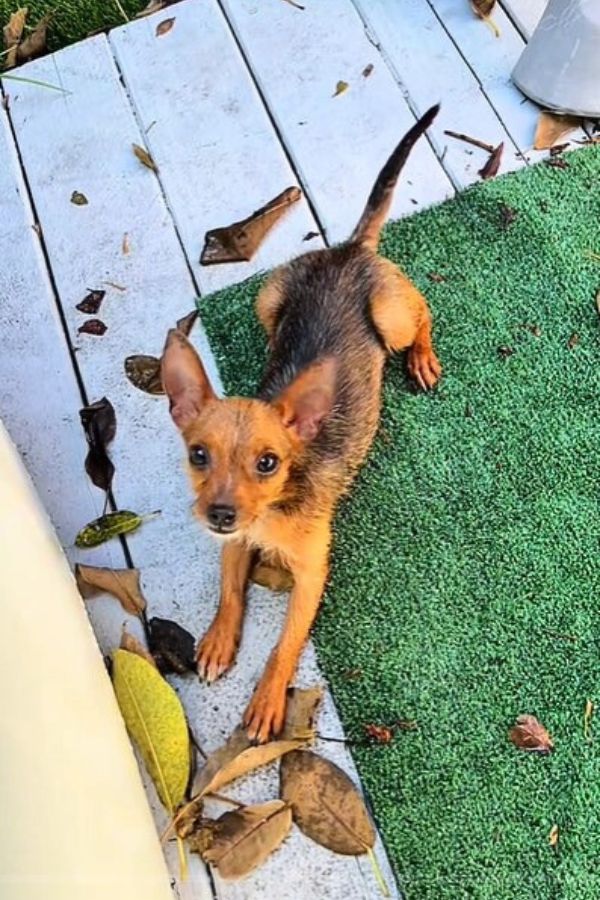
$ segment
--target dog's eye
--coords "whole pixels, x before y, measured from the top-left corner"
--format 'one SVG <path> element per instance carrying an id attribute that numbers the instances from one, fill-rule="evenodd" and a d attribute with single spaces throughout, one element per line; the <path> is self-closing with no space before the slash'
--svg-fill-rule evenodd
<path id="1" fill-rule="evenodd" d="M 209 460 L 208 453 L 203 446 L 198 446 L 190 449 L 189 456 L 189 461 L 192 466 L 199 469 L 207 468 Z"/>
<path id="2" fill-rule="evenodd" d="M 262 475 L 269 475 L 275 472 L 279 464 L 279 459 L 273 452 L 268 452 L 259 457 L 256 464 L 257 471 Z"/>

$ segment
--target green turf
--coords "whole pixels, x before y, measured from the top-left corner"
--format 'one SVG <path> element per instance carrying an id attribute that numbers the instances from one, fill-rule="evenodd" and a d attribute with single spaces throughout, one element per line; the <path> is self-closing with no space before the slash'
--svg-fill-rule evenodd
<path id="1" fill-rule="evenodd" d="M 355 748 L 355 759 L 406 898 L 481 898 L 487 900 L 596 900 L 600 895 L 600 711 L 591 743 L 584 738 L 583 716 L 587 699 L 600 702 L 599 460 L 600 320 L 594 298 L 600 287 L 600 264 L 588 252 L 600 253 L 600 147 L 568 154 L 568 169 L 538 167 L 475 187 L 451 202 L 389 226 L 381 250 L 405 269 L 429 298 L 434 314 L 436 343 L 446 371 L 440 388 L 428 397 L 408 390 L 399 358 L 388 366 L 381 432 L 351 496 L 339 511 L 330 584 L 315 633 L 320 662 L 330 681 L 348 734 L 360 736 L 364 723 L 416 719 L 419 731 L 398 733 L 390 745 Z M 229 392 L 252 392 L 265 355 L 264 340 L 251 310 L 257 279 L 202 301 L 202 316 Z M 555 737 L 555 754 L 544 758 L 517 752 L 506 738 L 509 726 L 520 713 L 537 714 Z M 549 847 L 548 834 L 555 823 L 561 828 L 558 850 Z M 515 210 L 515 222 L 504 227 L 503 204 Z"/>
<path id="2" fill-rule="evenodd" d="M 125 16 L 132 18 L 147 5 L 147 0 L 105 0 L 50 0 L 0 0 L 0 30 L 8 22 L 10 15 L 20 7 L 26 6 L 28 10 L 27 25 L 33 27 L 46 13 L 55 10 L 48 32 L 48 50 L 54 51 L 82 39 L 99 30 L 111 28 L 125 23 Z"/>

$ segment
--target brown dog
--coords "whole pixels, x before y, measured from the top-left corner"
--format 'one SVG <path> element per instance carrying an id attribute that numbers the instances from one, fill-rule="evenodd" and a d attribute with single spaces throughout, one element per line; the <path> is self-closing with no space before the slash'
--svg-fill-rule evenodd
<path id="1" fill-rule="evenodd" d="M 250 737 L 263 741 L 280 731 L 284 718 L 287 690 L 319 606 L 327 575 L 332 520 L 338 500 L 347 490 L 370 447 L 378 425 L 382 374 L 387 353 L 407 349 L 408 371 L 423 390 L 434 386 L 442 370 L 432 347 L 430 314 L 423 296 L 392 263 L 376 255 L 379 233 L 387 215 L 395 183 L 411 148 L 439 112 L 434 106 L 407 133 L 380 173 L 361 218 L 349 241 L 336 248 L 311 252 L 274 271 L 260 292 L 256 311 L 269 337 L 270 357 L 257 399 L 219 399 L 213 392 L 197 353 L 181 332 L 170 331 L 162 360 L 162 376 L 173 418 L 185 440 L 199 519 L 223 539 L 221 596 L 217 614 L 197 649 L 199 673 L 211 681 L 233 665 L 241 633 L 245 591 L 254 551 L 259 550 L 263 561 L 288 569 L 295 579 L 284 628 L 244 716 Z"/>

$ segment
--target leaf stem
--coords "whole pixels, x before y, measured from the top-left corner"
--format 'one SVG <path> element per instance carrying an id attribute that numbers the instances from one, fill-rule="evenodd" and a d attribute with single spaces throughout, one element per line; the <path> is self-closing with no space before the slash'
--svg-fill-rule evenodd
<path id="1" fill-rule="evenodd" d="M 369 847 L 367 852 L 376 880 L 383 896 L 387 898 L 390 897 L 389 889 L 386 883 L 375 855 L 372 848 Z"/>

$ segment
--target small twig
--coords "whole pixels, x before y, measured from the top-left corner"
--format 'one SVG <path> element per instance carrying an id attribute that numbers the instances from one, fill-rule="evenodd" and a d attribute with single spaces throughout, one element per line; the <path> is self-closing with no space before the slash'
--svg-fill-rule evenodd
<path id="1" fill-rule="evenodd" d="M 22 77 L 10 74 L 3 74 L 0 76 L 2 80 L 10 80 L 41 87 L 59 92 L 65 95 L 70 95 L 73 93 L 61 87 L 50 83 L 30 78 Z"/>
<path id="2" fill-rule="evenodd" d="M 284 2 L 286 2 L 290 5 L 299 10 L 304 11 L 305 9 L 306 8 L 293 0 L 284 0 Z"/>
<path id="3" fill-rule="evenodd" d="M 129 23 L 130 20 L 121 3 L 120 0 L 114 0 L 115 4 L 115 5 L 126 23 Z"/>
<path id="4" fill-rule="evenodd" d="M 339 738 L 331 736 L 327 736 L 317 732 L 315 737 L 320 740 L 328 742 L 332 742 L 344 744 L 348 746 L 357 746 L 366 745 L 368 742 L 364 740 L 360 740 L 344 738 Z"/>
<path id="5" fill-rule="evenodd" d="M 234 806 L 239 809 L 244 808 L 245 804 L 239 802 L 233 799 L 220 794 L 215 792 L 211 792 L 205 795 L 208 798 L 215 799 L 221 802 L 233 805 Z"/>
<path id="6" fill-rule="evenodd" d="M 491 144 L 484 142 L 465 134 L 456 132 L 449 130 L 445 130 L 444 133 L 446 135 L 473 145 L 490 153 L 494 151 L 495 147 Z"/>

